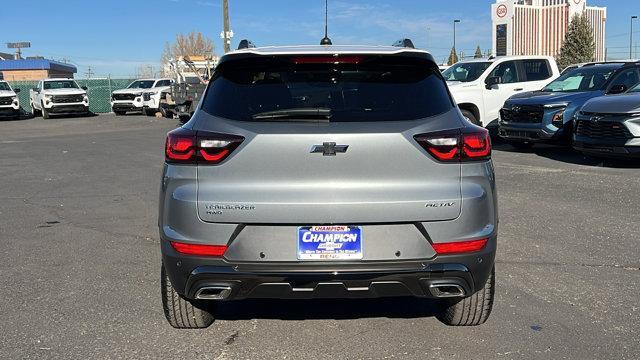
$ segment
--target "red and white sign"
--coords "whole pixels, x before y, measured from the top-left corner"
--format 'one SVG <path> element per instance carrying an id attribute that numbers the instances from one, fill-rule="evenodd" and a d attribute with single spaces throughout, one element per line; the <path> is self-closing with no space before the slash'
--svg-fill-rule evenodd
<path id="1" fill-rule="evenodd" d="M 502 5 L 497 6 L 496 10 L 496 14 L 498 17 L 499 18 L 503 18 L 507 15 L 508 11 L 507 6 L 504 4 L 500 4 Z M 578 0 L 576 1 L 581 1 L 579 0 Z M 575 1 L 577 0 L 573 0 Z"/>

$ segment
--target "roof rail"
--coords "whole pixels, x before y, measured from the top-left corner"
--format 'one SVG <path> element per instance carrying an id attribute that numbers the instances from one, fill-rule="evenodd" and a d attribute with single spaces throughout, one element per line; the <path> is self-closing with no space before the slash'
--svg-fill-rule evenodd
<path id="1" fill-rule="evenodd" d="M 411 39 L 405 38 L 403 38 L 394 43 L 392 46 L 399 47 L 411 48 L 415 48 L 415 47 Z"/>
<path id="2" fill-rule="evenodd" d="M 254 48 L 256 47 L 251 41 L 247 39 L 244 39 L 240 41 L 237 49 L 239 50 L 243 49 Z"/>

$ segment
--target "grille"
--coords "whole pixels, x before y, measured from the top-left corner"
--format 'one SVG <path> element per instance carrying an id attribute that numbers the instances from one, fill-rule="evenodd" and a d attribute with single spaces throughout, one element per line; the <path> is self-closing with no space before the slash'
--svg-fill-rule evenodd
<path id="1" fill-rule="evenodd" d="M 11 97 L 0 97 L 0 105 L 11 105 L 13 101 Z"/>
<path id="2" fill-rule="evenodd" d="M 543 119 L 544 113 L 544 108 L 537 106 L 514 106 L 510 108 L 504 108 L 500 110 L 501 119 L 506 122 L 519 123 L 541 123 Z"/>
<path id="3" fill-rule="evenodd" d="M 84 96 L 82 95 L 55 95 L 57 96 L 53 96 L 52 101 L 54 103 L 75 103 L 82 102 Z"/>
<path id="4" fill-rule="evenodd" d="M 577 135 L 583 136 L 595 139 L 615 139 L 622 140 L 632 138 L 633 136 L 623 124 L 618 122 L 604 121 L 597 121 L 599 122 L 592 121 L 578 120 L 575 131 Z"/>
<path id="5" fill-rule="evenodd" d="M 134 100 L 136 97 L 136 95 L 134 94 L 112 94 L 113 101 L 114 100 Z"/>

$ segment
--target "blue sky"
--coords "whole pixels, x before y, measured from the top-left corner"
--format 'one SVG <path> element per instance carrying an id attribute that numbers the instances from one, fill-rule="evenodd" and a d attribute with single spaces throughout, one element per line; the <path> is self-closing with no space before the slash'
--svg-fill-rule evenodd
<path id="1" fill-rule="evenodd" d="M 219 36 L 222 26 L 220 0 L 67 0 L 55 1 L 33 0 L 29 1 L 3 0 L 0 19 L 3 29 L 0 33 L 0 51 L 8 52 L 3 43 L 14 41 L 31 41 L 33 48 L 25 50 L 25 55 L 40 55 L 55 59 L 68 59 L 79 67 L 78 77 L 83 77 L 89 65 L 97 75 L 127 76 L 135 73 L 137 66 L 149 64 L 157 66 L 164 44 L 174 38 L 176 32 L 201 31 L 213 39 L 218 53 L 222 53 L 222 43 Z M 462 19 L 457 32 L 458 49 L 470 53 L 479 45 L 486 51 L 491 45 L 490 0 L 329 0 L 330 36 L 336 44 L 389 44 L 402 37 L 411 37 L 419 48 L 428 48 L 440 62 L 446 57 L 452 45 L 452 18 Z M 324 0 L 229 0 L 231 23 L 235 35 L 233 45 L 243 38 L 249 38 L 259 45 L 300 44 L 319 43 L 323 30 Z M 629 26 L 629 15 L 640 14 L 640 0 L 590 0 L 588 5 L 608 6 L 607 45 L 611 57 L 628 58 Z M 640 50 L 640 22 L 636 22 L 634 31 Z"/>

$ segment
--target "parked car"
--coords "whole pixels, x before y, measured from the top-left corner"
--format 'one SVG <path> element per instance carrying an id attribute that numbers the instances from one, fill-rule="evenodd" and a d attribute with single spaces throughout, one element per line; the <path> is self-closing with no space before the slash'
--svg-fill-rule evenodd
<path id="1" fill-rule="evenodd" d="M 16 118 L 20 116 L 20 103 L 17 94 L 21 91 L 18 88 L 14 89 L 5 81 L 0 80 L 0 118 Z"/>
<path id="2" fill-rule="evenodd" d="M 621 95 L 597 97 L 587 101 L 575 117 L 574 148 L 587 155 L 603 157 L 640 158 L 640 83 L 626 93 Z"/>
<path id="3" fill-rule="evenodd" d="M 584 65 L 568 72 L 549 84 L 540 91 L 523 93 L 513 96 L 506 101 L 500 113 L 499 130 L 499 135 L 517 148 L 528 148 L 539 142 L 568 142 L 571 138 L 573 124 L 572 117 L 590 99 L 608 94 L 618 94 L 626 91 L 640 81 L 640 63 L 628 63 L 612 62 L 610 63 L 595 63 Z"/>
<path id="4" fill-rule="evenodd" d="M 148 110 L 151 109 L 151 93 L 155 92 L 157 87 L 165 88 L 167 81 L 171 82 L 171 79 L 139 79 L 134 81 L 126 88 L 112 91 L 111 102 L 112 111 L 117 115 L 123 115 L 129 112 L 137 112 L 144 113 L 145 111 L 143 94 L 148 92 Z"/>
<path id="5" fill-rule="evenodd" d="M 486 321 L 492 308 L 495 282 L 494 267 L 498 219 L 496 193 L 488 131 L 465 120 L 458 110 L 431 54 L 408 47 L 352 46 L 323 45 L 286 47 L 246 48 L 224 54 L 191 121 L 167 135 L 159 209 L 159 224 L 162 256 L 161 289 L 164 312 L 169 323 L 176 328 L 199 328 L 209 326 L 215 318 L 214 301 L 254 298 L 294 299 L 324 297 L 345 298 L 416 296 L 442 300 L 438 318 L 449 325 L 477 325 Z"/>
<path id="6" fill-rule="evenodd" d="M 45 119 L 49 119 L 51 115 L 89 114 L 89 99 L 86 92 L 87 88 L 84 86 L 80 87 L 75 80 L 66 78 L 53 78 L 39 81 L 37 87 L 30 90 L 30 96 L 29 98 L 33 116 L 36 117 L 41 115 Z"/>
<path id="7" fill-rule="evenodd" d="M 553 57 L 543 56 L 513 56 L 509 57 L 497 57 L 486 59 L 475 59 L 458 62 L 442 73 L 447 81 L 451 92 L 464 116 L 474 124 L 490 127 L 497 126 L 498 113 L 507 98 L 514 94 L 529 91 L 539 90 L 551 80 L 559 76 L 558 67 Z"/>
<path id="8" fill-rule="evenodd" d="M 171 88 L 174 82 L 174 79 L 158 79 L 152 88 L 142 93 L 143 99 L 143 110 L 146 115 L 152 116 L 159 112 L 164 113 L 164 109 L 161 104 L 166 103 L 166 98 L 168 94 L 171 94 Z"/>

